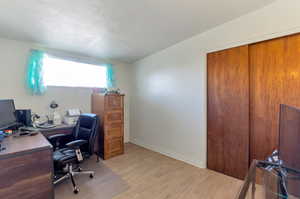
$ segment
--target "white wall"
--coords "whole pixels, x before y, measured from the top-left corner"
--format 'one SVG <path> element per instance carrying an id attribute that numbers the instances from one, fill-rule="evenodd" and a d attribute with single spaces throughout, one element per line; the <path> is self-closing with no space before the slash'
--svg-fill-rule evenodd
<path id="1" fill-rule="evenodd" d="M 236 46 L 281 36 L 293 33 L 300 32 L 300 0 L 279 0 L 266 7 L 246 15 L 182 42 L 139 61 L 135 63 L 134 70 L 134 74 L 135 78 L 132 82 L 134 92 L 132 97 L 131 116 L 131 129 L 130 140 L 135 143 L 170 156 L 187 162 L 199 167 L 206 167 L 206 161 L 206 53 L 208 52 Z"/>
<path id="2" fill-rule="evenodd" d="M 52 100 L 57 101 L 60 106 L 60 111 L 63 112 L 67 109 L 72 108 L 79 108 L 84 112 L 91 112 L 91 96 L 92 90 L 87 88 L 77 88 L 55 87 L 49 87 L 45 95 L 41 96 L 31 96 L 26 89 L 25 84 L 26 64 L 30 49 L 34 48 L 45 49 L 42 47 L 34 44 L 9 40 L 4 39 L 0 39 L 0 99 L 15 99 L 16 108 L 29 108 L 40 114 L 48 114 L 49 112 L 48 106 Z M 117 62 L 113 62 L 117 80 L 116 85 L 126 94 L 125 101 L 125 142 L 129 142 L 129 109 L 130 89 L 129 87 L 130 75 L 127 64 Z M 86 58 L 63 52 L 47 49 L 48 52 L 65 57 L 74 59 L 83 60 L 88 62 L 101 64 L 103 61 L 90 58 Z"/>

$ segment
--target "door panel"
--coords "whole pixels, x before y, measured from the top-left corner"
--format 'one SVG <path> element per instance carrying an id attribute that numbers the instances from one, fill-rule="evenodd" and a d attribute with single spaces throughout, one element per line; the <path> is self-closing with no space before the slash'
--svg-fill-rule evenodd
<path id="1" fill-rule="evenodd" d="M 262 160 L 272 153 L 273 150 L 278 148 L 279 112 L 280 104 L 285 104 L 300 107 L 300 34 L 281 38 L 250 45 L 249 50 L 250 53 L 251 83 L 251 138 L 250 143 L 251 159 L 257 159 Z"/>
<path id="2" fill-rule="evenodd" d="M 247 172 L 249 161 L 249 77 L 248 54 L 248 45 L 207 54 L 208 86 L 208 133 L 207 138 L 208 144 L 207 149 L 208 151 L 207 156 L 208 168 L 238 178 L 244 178 Z"/>

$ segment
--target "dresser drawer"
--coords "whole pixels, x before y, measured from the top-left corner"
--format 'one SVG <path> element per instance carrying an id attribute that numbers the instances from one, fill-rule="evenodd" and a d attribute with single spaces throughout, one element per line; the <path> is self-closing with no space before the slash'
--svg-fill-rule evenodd
<path id="1" fill-rule="evenodd" d="M 118 138 L 123 136 L 122 128 L 115 128 L 113 129 L 109 129 L 105 130 L 105 139 L 108 140 L 115 138 Z"/>
<path id="2" fill-rule="evenodd" d="M 108 95 L 106 96 L 105 97 L 105 110 L 108 111 L 115 110 L 119 110 L 123 109 L 123 97 L 120 95 Z"/>
<path id="3" fill-rule="evenodd" d="M 121 111 L 108 111 L 110 112 L 106 112 L 104 120 L 105 123 L 116 122 L 123 122 L 123 112 Z"/>
<path id="4" fill-rule="evenodd" d="M 109 122 L 105 123 L 104 128 L 106 129 L 104 130 L 117 129 L 122 129 L 123 127 L 123 122 L 116 121 L 118 122 Z"/>
<path id="5" fill-rule="evenodd" d="M 107 155 L 108 157 L 106 158 L 112 157 L 116 155 L 124 154 L 123 153 L 123 137 L 115 137 L 117 138 L 113 138 L 109 140 L 107 140 L 106 145 Z"/>

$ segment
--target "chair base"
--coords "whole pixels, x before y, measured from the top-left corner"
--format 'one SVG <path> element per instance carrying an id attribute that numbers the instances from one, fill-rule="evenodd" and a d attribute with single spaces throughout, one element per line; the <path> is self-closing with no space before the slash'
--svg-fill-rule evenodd
<path id="1" fill-rule="evenodd" d="M 61 182 L 70 178 L 72 182 L 73 187 L 73 191 L 76 195 L 79 191 L 79 190 L 75 183 L 74 176 L 79 175 L 89 175 L 90 178 L 93 178 L 94 176 L 94 171 L 90 171 L 82 170 L 82 168 L 78 167 L 77 170 L 79 171 L 74 171 L 73 168 L 72 164 L 70 164 L 66 166 L 67 172 L 66 174 L 56 180 L 54 180 L 53 184 L 55 185 Z"/>

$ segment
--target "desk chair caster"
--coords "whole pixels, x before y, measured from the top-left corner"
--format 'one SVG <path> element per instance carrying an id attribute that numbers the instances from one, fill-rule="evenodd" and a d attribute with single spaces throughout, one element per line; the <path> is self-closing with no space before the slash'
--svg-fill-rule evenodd
<path id="1" fill-rule="evenodd" d="M 73 192 L 74 194 L 78 194 L 79 193 L 79 189 L 77 188 L 75 188 Z"/>
<path id="2" fill-rule="evenodd" d="M 89 176 L 91 179 L 94 178 L 94 172 L 90 172 L 90 171 L 85 172 L 80 166 L 78 169 L 79 174 L 80 173 L 82 173 L 91 174 Z"/>

